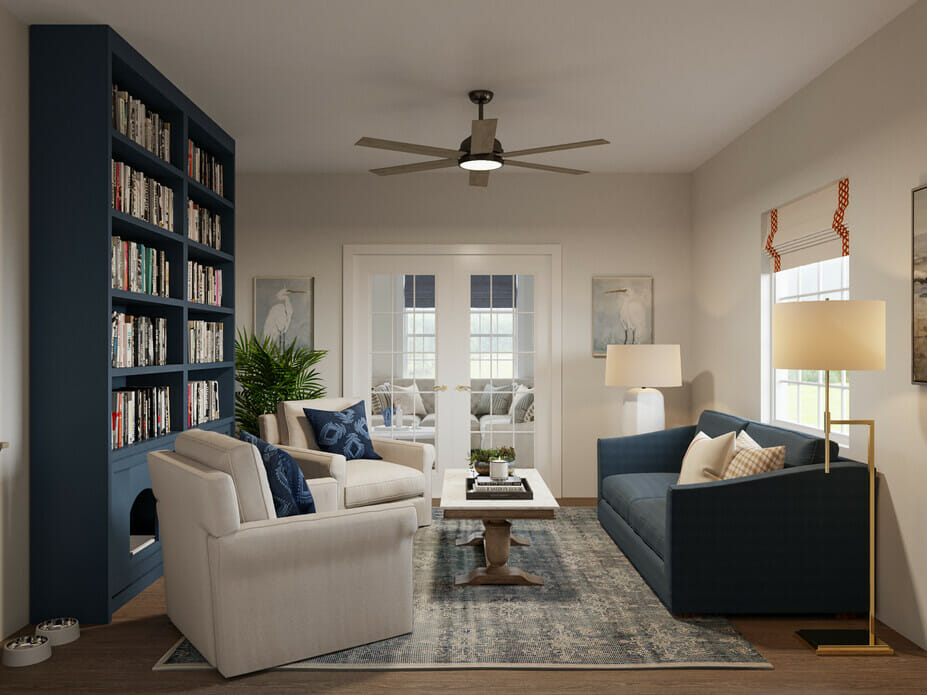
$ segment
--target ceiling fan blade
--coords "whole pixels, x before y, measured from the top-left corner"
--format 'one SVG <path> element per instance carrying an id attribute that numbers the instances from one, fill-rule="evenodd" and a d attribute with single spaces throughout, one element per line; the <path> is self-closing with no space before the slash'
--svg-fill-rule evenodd
<path id="1" fill-rule="evenodd" d="M 485 154 L 493 152 L 496 128 L 498 119 L 485 119 L 481 120 L 473 120 L 472 124 L 470 154 Z"/>
<path id="2" fill-rule="evenodd" d="M 411 173 L 430 170 L 453 167 L 458 165 L 457 159 L 443 159 L 424 162 L 373 169 L 369 172 L 382 176 Z"/>
<path id="3" fill-rule="evenodd" d="M 489 180 L 489 171 L 471 171 L 469 174 L 469 186 L 487 187 Z"/>
<path id="4" fill-rule="evenodd" d="M 506 152 L 502 155 L 506 158 L 541 153 L 594 146 L 610 144 L 608 140 L 601 139 L 590 140 L 551 146 L 542 147 Z"/>
<path id="5" fill-rule="evenodd" d="M 588 171 L 561 167 L 537 164 L 527 162 L 513 161 L 505 160 L 505 166 L 510 166 L 528 168 L 557 173 L 573 174 L 576 175 L 589 173 Z"/>
<path id="6" fill-rule="evenodd" d="M 362 137 L 354 145 L 414 154 L 424 155 L 443 158 L 457 158 L 466 153 L 455 150 L 434 147 L 381 139 Z"/>

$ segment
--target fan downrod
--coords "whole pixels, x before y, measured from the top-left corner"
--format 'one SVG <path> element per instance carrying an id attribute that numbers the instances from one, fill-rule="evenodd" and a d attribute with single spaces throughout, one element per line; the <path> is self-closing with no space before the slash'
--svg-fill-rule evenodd
<path id="1" fill-rule="evenodd" d="M 473 104 L 478 105 L 479 111 L 479 120 L 483 120 L 483 106 L 491 101 L 494 95 L 492 91 L 483 89 L 476 90 L 473 90 L 468 93 L 469 98 Z"/>

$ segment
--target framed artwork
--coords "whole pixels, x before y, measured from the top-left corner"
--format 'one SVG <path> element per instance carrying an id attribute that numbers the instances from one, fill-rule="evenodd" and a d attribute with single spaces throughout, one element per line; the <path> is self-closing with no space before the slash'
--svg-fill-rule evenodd
<path id="1" fill-rule="evenodd" d="M 253 328 L 255 333 L 271 338 L 281 346 L 287 346 L 295 340 L 297 346 L 314 350 L 314 277 L 255 277 L 253 287 Z"/>
<path id="2" fill-rule="evenodd" d="M 592 351 L 594 357 L 605 357 L 608 344 L 653 344 L 653 277 L 636 276 L 592 277 Z"/>
<path id="3" fill-rule="evenodd" d="M 912 190 L 912 383 L 927 383 L 927 185 Z"/>

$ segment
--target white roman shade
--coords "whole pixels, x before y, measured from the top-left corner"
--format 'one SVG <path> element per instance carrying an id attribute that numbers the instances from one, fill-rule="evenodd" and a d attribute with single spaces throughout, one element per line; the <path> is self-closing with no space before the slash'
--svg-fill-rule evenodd
<path id="1" fill-rule="evenodd" d="M 845 178 L 822 189 L 773 210 L 768 215 L 765 251 L 771 258 L 775 273 L 785 269 L 849 254 L 849 230 L 845 218 L 849 200 L 849 180 Z"/>

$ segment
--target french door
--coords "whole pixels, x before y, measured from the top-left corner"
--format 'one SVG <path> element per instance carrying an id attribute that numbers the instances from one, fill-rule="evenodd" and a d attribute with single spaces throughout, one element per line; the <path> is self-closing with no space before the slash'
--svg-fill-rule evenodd
<path id="1" fill-rule="evenodd" d="M 465 466 L 473 449 L 513 448 L 518 467 L 538 469 L 556 495 L 560 491 L 559 247 L 434 247 L 348 246 L 344 258 L 344 394 L 363 396 L 370 404 L 372 436 L 433 443 L 436 447 L 435 490 L 439 490 L 444 469 Z"/>

